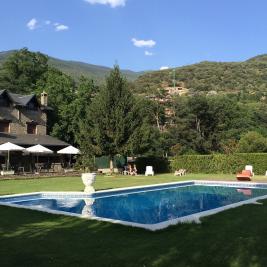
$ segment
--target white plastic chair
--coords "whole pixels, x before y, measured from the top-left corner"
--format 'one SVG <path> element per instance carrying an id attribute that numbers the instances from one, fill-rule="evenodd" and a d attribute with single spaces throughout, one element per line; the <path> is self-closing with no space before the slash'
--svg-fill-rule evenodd
<path id="1" fill-rule="evenodd" d="M 151 166 L 146 166 L 145 176 L 151 175 L 154 176 L 154 174 L 153 167 Z"/>
<path id="2" fill-rule="evenodd" d="M 253 177 L 254 175 L 253 170 L 253 166 L 251 165 L 246 165 L 245 168 L 245 170 L 249 170 L 251 173 Z"/>
<path id="3" fill-rule="evenodd" d="M 186 174 L 186 170 L 184 169 L 178 169 L 180 170 L 176 170 L 174 174 L 176 176 L 182 176 Z"/>

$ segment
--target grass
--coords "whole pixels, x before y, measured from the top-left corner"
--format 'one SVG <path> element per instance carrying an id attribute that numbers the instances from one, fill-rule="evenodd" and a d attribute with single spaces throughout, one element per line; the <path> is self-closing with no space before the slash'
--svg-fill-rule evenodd
<path id="1" fill-rule="evenodd" d="M 151 184 L 172 182 L 177 181 L 190 180 L 194 179 L 197 180 L 201 179 L 210 180 L 230 180 L 235 181 L 235 175 L 227 174 L 189 174 L 185 176 L 181 177 L 180 176 L 176 177 L 172 174 L 161 174 L 153 177 L 151 176 L 147 177 L 143 176 L 125 176 L 121 175 L 111 176 L 97 176 L 94 186 L 97 190 L 114 188 L 134 186 Z M 23 180 L 0 180 L 0 195 L 22 193 L 34 192 L 39 191 L 82 191 L 84 188 L 80 177 L 56 177 L 54 178 L 31 179 Z M 252 181 L 256 181 L 267 182 L 267 177 L 263 176 L 255 176 Z"/>
<path id="2" fill-rule="evenodd" d="M 263 201 L 263 205 L 248 205 L 226 211 L 203 219 L 201 224 L 181 224 L 156 232 L 152 232 L 141 229 L 107 223 L 76 218 L 49 214 L 35 211 L 0 206 L 0 266 L 57 266 L 132 267 L 206 267 L 210 266 L 227 267 L 267 267 L 267 201 Z M 82 190 L 83 186 L 78 178 L 54 178 L 35 180 L 12 180 L 0 181 L 0 194 L 48 190 Z M 96 188 L 100 189 L 143 184 L 181 180 L 170 175 L 160 175 L 153 177 L 97 177 Z M 231 176 L 199 175 L 186 175 L 186 179 L 218 179 L 229 180 Z M 260 180 L 265 177 L 255 177 Z"/>

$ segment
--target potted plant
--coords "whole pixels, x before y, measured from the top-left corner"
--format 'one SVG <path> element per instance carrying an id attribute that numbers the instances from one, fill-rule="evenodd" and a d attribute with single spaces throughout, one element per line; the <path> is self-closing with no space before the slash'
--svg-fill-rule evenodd
<path id="1" fill-rule="evenodd" d="M 82 176 L 81 177 L 83 182 L 85 186 L 84 192 L 88 193 L 92 193 L 96 191 L 95 190 L 93 186 L 92 185 L 94 182 L 96 177 L 96 173 L 92 172 L 85 172 L 87 173 L 82 173 Z"/>
<path id="2" fill-rule="evenodd" d="M 92 193 L 96 191 L 95 190 L 93 186 L 93 184 L 96 178 L 95 165 L 93 159 L 91 158 L 82 157 L 80 163 L 83 170 L 82 175 L 81 173 L 81 178 L 85 186 L 84 192 L 88 193 Z"/>

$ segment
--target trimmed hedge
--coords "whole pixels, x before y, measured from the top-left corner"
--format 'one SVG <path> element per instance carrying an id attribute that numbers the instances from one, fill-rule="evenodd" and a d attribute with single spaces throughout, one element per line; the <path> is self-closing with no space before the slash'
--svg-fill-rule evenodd
<path id="1" fill-rule="evenodd" d="M 185 169 L 189 172 L 194 173 L 236 173 L 244 169 L 245 165 L 252 165 L 255 174 L 264 175 L 267 169 L 267 153 L 238 153 L 229 155 L 223 154 L 201 155 L 188 155 L 178 156 L 174 158 L 171 162 L 171 167 L 173 171 L 179 169 Z"/>

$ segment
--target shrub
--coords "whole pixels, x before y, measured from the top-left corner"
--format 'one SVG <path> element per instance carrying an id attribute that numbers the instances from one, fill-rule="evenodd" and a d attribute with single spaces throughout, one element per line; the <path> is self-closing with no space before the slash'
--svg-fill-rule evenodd
<path id="1" fill-rule="evenodd" d="M 266 138 L 258 132 L 250 131 L 243 135 L 240 140 L 238 146 L 238 152 L 248 153 L 259 152 L 267 152 L 267 138 Z"/>
<path id="2" fill-rule="evenodd" d="M 171 167 L 173 171 L 179 169 L 183 168 L 188 170 L 188 172 L 197 173 L 235 173 L 244 169 L 245 165 L 252 165 L 255 174 L 264 174 L 267 169 L 267 153 L 238 153 L 234 154 L 228 154 L 230 155 L 223 154 L 201 155 L 187 155 L 179 156 L 175 157 L 171 163 Z"/>

